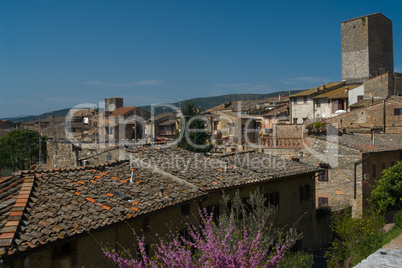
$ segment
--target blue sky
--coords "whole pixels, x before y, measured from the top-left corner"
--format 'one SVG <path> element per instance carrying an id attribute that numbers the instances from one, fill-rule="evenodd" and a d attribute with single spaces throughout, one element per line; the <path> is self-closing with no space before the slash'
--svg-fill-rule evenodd
<path id="1" fill-rule="evenodd" d="M 74 106 L 83 103 L 97 103 L 107 97 L 119 96 L 125 98 L 125 105 L 142 105 L 177 101 L 190 98 L 237 93 L 268 93 L 283 90 L 310 88 L 321 84 L 321 79 L 325 82 L 341 80 L 341 22 L 359 16 L 380 12 L 393 21 L 394 45 L 394 61 L 396 71 L 402 71 L 402 3 L 398 1 L 193 1 L 99 1 L 0 1 L 0 118 L 14 116 L 37 114 Z"/>

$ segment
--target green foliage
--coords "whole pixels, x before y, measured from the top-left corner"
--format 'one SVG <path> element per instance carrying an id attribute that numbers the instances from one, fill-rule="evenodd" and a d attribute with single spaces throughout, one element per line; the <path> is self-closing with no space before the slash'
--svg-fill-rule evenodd
<path id="1" fill-rule="evenodd" d="M 16 130 L 9 133 L 6 137 L 0 138 L 0 169 L 2 172 L 2 174 L 11 172 L 11 170 L 17 170 L 30 169 L 31 166 L 39 162 L 39 133 L 35 131 L 25 129 L 23 130 Z M 42 159 L 46 159 L 45 155 L 46 151 L 46 145 L 45 138 L 42 137 Z"/>
<path id="2" fill-rule="evenodd" d="M 295 268 L 293 267 L 302 268 L 307 268 L 312 267 L 314 263 L 313 259 L 313 255 L 309 253 L 299 252 L 288 252 L 281 261 L 277 264 L 276 268 Z"/>
<path id="3" fill-rule="evenodd" d="M 402 211 L 397 212 L 394 216 L 394 218 L 396 226 L 401 227 L 402 227 Z"/>
<path id="4" fill-rule="evenodd" d="M 195 106 L 193 102 L 187 102 L 182 109 L 182 112 L 186 122 L 180 122 L 180 129 L 176 132 L 175 139 L 179 138 L 180 134 L 183 135 L 179 141 L 179 146 L 187 150 L 194 151 L 207 151 L 211 148 L 207 143 L 209 136 L 205 131 L 199 132 L 190 132 L 190 130 L 199 129 L 205 129 L 205 122 L 199 119 L 191 119 L 199 115 L 199 111 Z M 198 148 L 195 146 L 203 146 L 206 148 Z M 191 121 L 192 120 L 190 124 L 186 123 Z M 188 137 L 185 136 L 188 134 Z"/>
<path id="5" fill-rule="evenodd" d="M 402 162 L 398 162 L 397 164 L 383 171 L 381 179 L 377 183 L 374 190 L 371 193 L 371 197 L 369 201 L 372 206 L 378 211 L 383 212 L 402 209 Z"/>
<path id="6" fill-rule="evenodd" d="M 318 121 L 314 123 L 314 128 L 318 130 L 321 126 L 321 122 L 319 121 Z"/>
<path id="7" fill-rule="evenodd" d="M 373 212 L 369 212 L 361 218 L 351 218 L 351 209 L 348 208 L 341 212 L 333 213 L 332 230 L 335 234 L 335 238 L 331 245 L 331 250 L 326 253 L 326 256 L 329 257 L 328 267 L 352 267 L 360 262 L 372 253 L 376 251 L 381 245 L 381 241 L 383 237 L 383 233 L 382 228 L 384 224 L 383 217 Z"/>
<path id="8" fill-rule="evenodd" d="M 327 206 L 323 206 L 317 209 L 316 210 L 316 220 L 318 221 L 322 219 L 331 214 L 331 208 Z"/>

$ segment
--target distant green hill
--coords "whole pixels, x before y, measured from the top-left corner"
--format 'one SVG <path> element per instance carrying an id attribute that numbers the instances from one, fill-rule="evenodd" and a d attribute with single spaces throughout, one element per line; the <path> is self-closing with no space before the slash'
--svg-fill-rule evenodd
<path id="1" fill-rule="evenodd" d="M 280 93 L 285 96 L 289 96 L 289 91 L 282 91 L 266 94 L 234 94 L 218 96 L 210 97 L 206 97 L 196 98 L 185 100 L 180 102 L 172 103 L 170 104 L 177 107 L 181 107 L 187 102 L 193 101 L 196 107 L 202 110 L 207 110 L 214 107 L 226 102 L 232 102 L 240 100 L 262 100 L 266 98 L 271 97 L 279 96 Z M 168 109 L 158 108 L 154 110 L 156 115 L 164 112 L 168 112 L 172 111 Z M 146 111 L 151 112 L 151 106 L 141 106 L 140 108 Z M 292 90 L 292 94 L 297 93 L 304 90 Z"/>
<path id="2" fill-rule="evenodd" d="M 232 94 L 219 96 L 209 97 L 196 98 L 180 101 L 182 102 L 170 103 L 176 107 L 180 107 L 186 103 L 186 102 L 193 101 L 196 107 L 200 108 L 202 110 L 206 110 L 214 107 L 220 104 L 227 102 L 232 102 L 240 100 L 260 100 L 270 97 L 278 96 L 280 94 L 286 96 L 290 93 L 287 91 L 283 91 L 266 94 Z M 35 120 L 37 120 L 39 116 L 42 120 L 48 118 L 49 114 L 44 112 L 43 114 L 34 116 L 30 116 L 7 118 L 2 119 L 7 119 L 16 123 L 19 122 L 23 123 Z M 68 114 L 69 108 L 55 111 L 52 112 L 53 116 L 64 116 Z M 165 110 L 161 107 L 154 110 L 156 115 L 165 112 L 169 112 L 173 110 L 166 108 Z M 147 106 L 140 106 L 140 108 L 146 111 L 151 112 L 151 106 L 149 105 Z M 292 93 L 300 92 L 303 90 L 293 90 Z"/>
<path id="3" fill-rule="evenodd" d="M 37 115 L 33 115 L 20 117 L 4 118 L 2 119 L 6 119 L 11 121 L 15 123 L 19 122 L 23 123 L 36 120 L 40 118 L 41 119 L 46 119 L 49 117 L 49 113 L 42 113 L 44 114 Z M 67 115 L 67 114 L 70 109 L 68 108 L 64 109 L 55 111 L 52 112 L 53 116 L 63 116 Z"/>

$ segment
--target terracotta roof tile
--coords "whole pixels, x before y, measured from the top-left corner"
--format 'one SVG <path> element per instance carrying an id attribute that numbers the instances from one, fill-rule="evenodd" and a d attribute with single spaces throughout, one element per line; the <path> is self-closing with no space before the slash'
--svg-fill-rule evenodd
<path id="1" fill-rule="evenodd" d="M 110 115 L 111 116 L 115 116 L 115 117 L 124 115 L 125 114 L 129 112 L 134 110 L 137 107 L 121 107 L 113 111 Z"/>

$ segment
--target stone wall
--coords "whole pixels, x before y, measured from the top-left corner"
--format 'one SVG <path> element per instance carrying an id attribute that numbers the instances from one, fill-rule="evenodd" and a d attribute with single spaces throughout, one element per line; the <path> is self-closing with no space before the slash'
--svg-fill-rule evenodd
<path id="1" fill-rule="evenodd" d="M 287 125 L 275 125 L 273 129 L 273 136 L 275 137 L 282 138 L 280 137 L 287 138 L 301 138 L 303 135 L 303 127 L 302 125 L 298 125 L 290 124 L 292 125 L 285 124 Z"/>
<path id="2" fill-rule="evenodd" d="M 378 75 L 385 72 L 394 72 L 393 53 L 393 42 L 392 25 L 392 21 L 380 14 L 376 15 L 368 16 L 368 20 L 369 52 L 369 72 L 371 77 Z"/>
<path id="3" fill-rule="evenodd" d="M 362 211 L 362 190 L 361 186 L 362 174 L 361 170 L 362 166 L 361 164 L 357 164 L 356 168 L 357 168 L 356 174 L 357 186 L 356 198 L 354 198 L 354 163 L 361 158 L 359 151 L 338 144 L 336 151 L 327 152 L 330 145 L 326 141 L 318 139 L 307 138 L 309 146 L 308 150 L 306 149 L 303 150 L 303 156 L 301 162 L 317 166 L 321 163 L 328 163 L 328 181 L 319 181 L 317 173 L 316 180 L 316 204 L 318 208 L 318 198 L 323 197 L 328 198 L 328 205 L 334 210 L 340 210 L 348 206 L 352 207 L 353 216 L 361 215 Z M 328 155 L 329 153 L 331 158 L 322 157 L 322 155 Z"/>
<path id="4" fill-rule="evenodd" d="M 393 50 L 392 27 L 392 22 L 381 14 L 373 14 L 346 21 L 341 23 L 342 49 L 342 79 L 350 83 L 362 82 L 366 79 L 388 71 L 393 72 Z"/>
<path id="5" fill-rule="evenodd" d="M 382 102 L 375 105 L 369 107 L 358 109 L 352 111 L 338 116 L 333 118 L 327 119 L 326 122 L 331 124 L 338 128 L 347 128 L 351 129 L 356 128 L 383 128 L 384 115 L 383 108 L 384 110 L 384 105 Z M 402 133 L 402 115 L 394 115 L 394 109 L 398 108 L 402 108 L 402 103 L 391 99 L 388 99 L 385 104 L 385 128 L 386 133 Z"/>
<path id="6" fill-rule="evenodd" d="M 398 74 L 388 72 L 368 80 L 364 81 L 364 98 L 377 97 L 385 98 L 394 95 L 402 95 L 402 80 Z M 395 79 L 395 75 L 396 77 L 396 82 Z"/>
<path id="7" fill-rule="evenodd" d="M 368 25 L 365 16 L 365 20 L 361 19 L 357 19 L 348 21 L 341 24 L 341 35 L 342 57 L 342 80 L 354 82 L 361 82 L 369 77 L 369 52 L 368 48 L 369 44 L 368 37 Z"/>
<path id="8" fill-rule="evenodd" d="M 107 162 L 113 160 L 121 160 L 117 151 L 113 151 L 112 149 L 116 149 L 116 144 L 112 143 L 95 143 L 91 142 L 85 143 L 84 142 L 76 145 L 73 144 L 68 141 L 47 141 L 47 164 L 48 168 L 61 168 L 81 166 L 86 164 L 82 161 L 87 160 L 87 165 L 91 164 L 96 165 Z"/>

